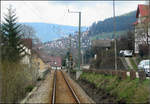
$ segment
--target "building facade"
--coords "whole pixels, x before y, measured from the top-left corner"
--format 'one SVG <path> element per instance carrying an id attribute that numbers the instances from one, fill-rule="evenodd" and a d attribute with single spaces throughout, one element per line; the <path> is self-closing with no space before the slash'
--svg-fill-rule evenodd
<path id="1" fill-rule="evenodd" d="M 62 61 L 61 57 L 56 56 L 53 56 L 51 57 L 50 58 L 51 61 L 50 62 L 51 69 L 55 69 L 59 70 L 62 69 Z"/>
<path id="2" fill-rule="evenodd" d="M 137 21 L 134 23 L 133 22 L 135 29 L 134 33 L 135 39 L 135 45 L 134 50 L 135 54 L 138 54 L 139 52 L 139 45 L 143 45 L 150 44 L 150 17 L 149 19 L 150 15 L 149 13 L 150 11 L 149 5 L 145 5 L 142 4 L 138 5 L 138 6 L 136 14 Z"/>

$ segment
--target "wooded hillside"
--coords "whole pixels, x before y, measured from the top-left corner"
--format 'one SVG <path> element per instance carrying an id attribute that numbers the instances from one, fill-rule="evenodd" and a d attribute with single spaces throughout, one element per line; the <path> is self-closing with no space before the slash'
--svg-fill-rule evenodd
<path id="1" fill-rule="evenodd" d="M 134 11 L 120 16 L 116 16 L 115 20 L 116 22 L 116 31 L 120 31 L 129 30 L 130 28 L 130 31 L 133 27 L 132 23 L 133 25 L 133 22 L 137 21 L 136 20 L 136 11 Z M 93 36 L 104 33 L 105 32 L 113 32 L 113 17 L 106 19 L 103 21 L 94 22 L 90 28 L 89 29 L 89 34 L 87 35 L 92 36 Z"/>

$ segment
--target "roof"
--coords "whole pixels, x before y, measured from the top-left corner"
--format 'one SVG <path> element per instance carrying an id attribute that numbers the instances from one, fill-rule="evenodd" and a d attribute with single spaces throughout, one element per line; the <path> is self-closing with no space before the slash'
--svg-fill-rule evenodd
<path id="1" fill-rule="evenodd" d="M 111 40 L 93 40 L 92 42 L 92 46 L 97 47 L 105 47 L 103 48 L 111 47 Z"/>
<path id="2" fill-rule="evenodd" d="M 56 67 L 61 67 L 62 61 L 61 62 L 61 57 L 57 56 L 51 56 L 50 58 L 51 62 L 50 60 L 50 65 Z"/>
<path id="3" fill-rule="evenodd" d="M 147 5 L 139 4 L 137 10 L 136 14 L 136 18 L 140 18 L 137 16 L 139 16 L 139 12 L 142 17 L 144 16 L 148 16 L 149 12 L 149 5 Z"/>
<path id="4" fill-rule="evenodd" d="M 146 24 L 150 22 L 150 18 L 147 18 L 142 21 L 140 22 Z M 138 21 L 137 21 L 133 23 L 133 25 L 137 25 L 138 23 Z"/>
<path id="5" fill-rule="evenodd" d="M 22 42 L 27 48 L 32 49 L 32 39 L 28 38 L 24 39 L 22 39 Z"/>
<path id="6" fill-rule="evenodd" d="M 139 4 L 137 10 L 136 14 L 136 18 L 139 18 L 139 14 L 142 16 L 140 17 L 145 17 L 149 15 L 150 12 L 149 5 Z M 147 19 L 140 22 L 145 23 L 146 23 L 150 21 L 149 19 Z M 138 23 L 137 19 L 136 22 L 133 23 L 133 25 L 137 25 Z"/>

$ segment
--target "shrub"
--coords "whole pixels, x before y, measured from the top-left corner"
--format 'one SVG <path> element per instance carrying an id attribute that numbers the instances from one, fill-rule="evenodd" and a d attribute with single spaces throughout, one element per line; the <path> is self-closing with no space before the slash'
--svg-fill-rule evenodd
<path id="1" fill-rule="evenodd" d="M 30 67 L 27 65 L 26 65 L 19 63 L 12 63 L 5 61 L 6 62 L 0 63 L 2 75 L 2 82 L 0 83 L 2 86 L 1 99 L 3 100 L 0 102 L 9 103 L 13 103 L 18 102 L 16 101 L 23 99 L 26 94 L 26 90 L 27 86 L 32 85 L 32 86 L 35 85 L 36 77 L 35 72 L 36 74 L 36 69 L 35 71 L 34 67 Z"/>
<path id="2" fill-rule="evenodd" d="M 139 45 L 139 53 L 141 57 L 146 56 L 150 55 L 149 54 L 149 51 L 150 47 L 147 46 L 149 45 Z"/>
<path id="3" fill-rule="evenodd" d="M 34 87 L 33 85 L 30 85 L 25 88 L 25 92 L 31 92 Z"/>

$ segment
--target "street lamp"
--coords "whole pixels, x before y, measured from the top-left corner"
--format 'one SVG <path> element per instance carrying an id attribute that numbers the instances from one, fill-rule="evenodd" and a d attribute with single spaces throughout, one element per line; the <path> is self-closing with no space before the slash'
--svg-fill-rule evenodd
<path id="1" fill-rule="evenodd" d="M 68 13 L 78 13 L 79 15 L 79 32 L 78 41 L 79 45 L 78 50 L 78 67 L 80 71 L 80 65 L 81 51 L 81 47 L 80 49 L 81 45 L 80 41 L 81 33 L 81 12 L 71 11 L 70 12 L 68 8 Z"/>

